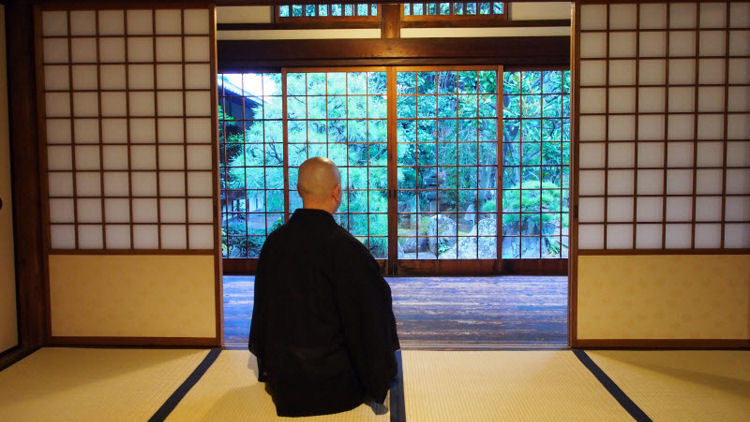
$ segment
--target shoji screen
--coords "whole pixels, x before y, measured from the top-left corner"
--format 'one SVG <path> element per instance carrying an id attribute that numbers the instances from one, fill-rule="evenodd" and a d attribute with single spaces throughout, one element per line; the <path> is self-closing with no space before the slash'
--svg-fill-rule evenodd
<path id="1" fill-rule="evenodd" d="M 576 112 L 575 116 L 577 217 L 578 339 L 747 339 L 750 335 L 748 324 L 748 287 L 750 283 L 750 61 L 750 2 L 622 3 L 597 4 L 583 0 L 576 7 L 575 50 Z"/>
<path id="2" fill-rule="evenodd" d="M 215 49 L 213 8 L 207 7 L 160 9 L 40 10 L 37 23 L 41 125 L 45 129 L 42 168 L 46 169 L 49 239 L 48 240 L 52 337 L 123 337 L 186 338 L 187 343 L 216 343 L 219 338 L 219 233 L 217 213 Z"/>

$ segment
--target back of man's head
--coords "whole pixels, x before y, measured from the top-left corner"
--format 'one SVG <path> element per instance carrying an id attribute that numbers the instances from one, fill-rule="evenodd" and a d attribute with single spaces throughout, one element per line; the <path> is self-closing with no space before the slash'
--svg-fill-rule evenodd
<path id="1" fill-rule="evenodd" d="M 322 209 L 332 213 L 338 208 L 341 199 L 340 174 L 338 169 L 334 163 L 327 158 L 321 157 L 314 157 L 304 161 L 299 168 L 297 190 L 301 197 L 305 208 Z"/>

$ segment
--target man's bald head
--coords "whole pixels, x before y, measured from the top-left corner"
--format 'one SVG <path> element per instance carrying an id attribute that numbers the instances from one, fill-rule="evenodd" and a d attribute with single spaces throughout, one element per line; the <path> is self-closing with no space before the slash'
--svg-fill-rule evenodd
<path id="1" fill-rule="evenodd" d="M 305 208 L 318 208 L 327 209 L 334 205 L 332 212 L 338 207 L 340 200 L 340 174 L 338 169 L 332 161 L 323 157 L 314 157 L 307 160 L 299 167 L 297 188 L 298 192 L 302 198 Z"/>

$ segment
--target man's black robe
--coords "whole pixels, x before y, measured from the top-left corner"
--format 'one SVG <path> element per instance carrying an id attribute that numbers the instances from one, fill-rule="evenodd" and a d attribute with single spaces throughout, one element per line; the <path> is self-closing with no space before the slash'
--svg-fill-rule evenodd
<path id="1" fill-rule="evenodd" d="M 259 380 L 265 381 L 280 416 L 300 416 L 333 413 L 349 410 L 368 400 L 383 402 L 390 384 L 396 374 L 394 351 L 399 348 L 390 288 L 381 275 L 376 261 L 363 245 L 335 222 L 331 214 L 321 210 L 298 209 L 287 223 L 269 235 L 261 251 L 255 282 L 254 306 L 248 348 L 258 358 Z"/>

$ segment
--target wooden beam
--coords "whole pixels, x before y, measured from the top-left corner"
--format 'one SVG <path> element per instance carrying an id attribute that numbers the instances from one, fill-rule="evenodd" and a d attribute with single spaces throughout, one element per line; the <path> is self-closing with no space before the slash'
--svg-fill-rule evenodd
<path id="1" fill-rule="evenodd" d="M 398 3 L 381 4 L 381 38 L 388 39 L 400 38 L 401 18 L 401 5 Z"/>
<path id="2" fill-rule="evenodd" d="M 35 71 L 34 9 L 31 0 L 22 0 L 9 3 L 6 7 L 7 54 L 10 59 L 7 70 L 9 111 L 9 126 L 13 199 L 16 287 L 19 330 L 19 346 L 12 356 L 17 360 L 45 343 L 47 315 L 46 308 L 45 266 L 42 253 L 42 228 L 39 165 Z"/>
<path id="3" fill-rule="evenodd" d="M 320 40 L 266 40 L 218 41 L 219 70 L 225 72 L 271 69 L 286 67 L 392 65 L 489 64 L 501 64 L 507 66 L 569 66 L 570 52 L 570 37 L 555 37 L 452 38 L 389 39 L 342 39 Z"/>

